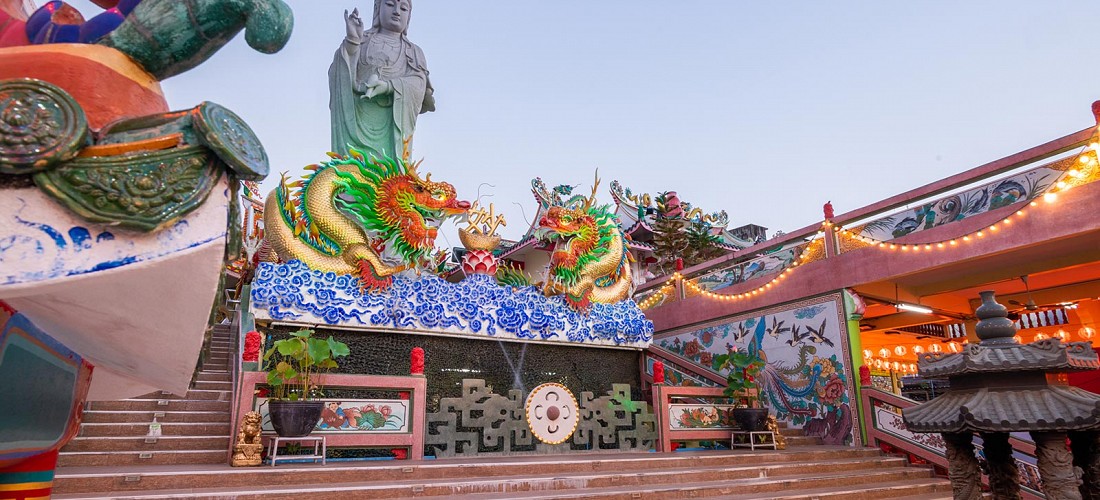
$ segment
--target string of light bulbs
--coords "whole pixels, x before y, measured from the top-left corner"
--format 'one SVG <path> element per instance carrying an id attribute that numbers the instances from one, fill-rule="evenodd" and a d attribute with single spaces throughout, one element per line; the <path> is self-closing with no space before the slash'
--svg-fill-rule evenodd
<path id="1" fill-rule="evenodd" d="M 808 251 L 811 247 L 807 247 L 799 256 L 788 263 L 767 283 L 747 292 L 736 294 L 724 294 L 712 292 L 696 284 L 695 280 L 686 279 L 677 271 L 672 276 L 660 289 L 639 303 L 639 309 L 646 310 L 653 307 L 675 290 L 673 283 L 678 282 L 695 294 L 715 300 L 727 302 L 741 300 L 761 295 L 772 289 L 793 272 L 796 267 L 809 261 L 813 253 Z M 822 244 L 824 240 L 818 237 L 824 234 L 824 229 L 817 231 L 814 239 L 809 245 Z"/>
<path id="2" fill-rule="evenodd" d="M 1022 208 L 997 223 L 958 237 L 933 242 L 900 244 L 868 237 L 826 220 L 809 245 L 824 244 L 824 239 L 819 237 L 830 229 L 837 234 L 879 249 L 900 251 L 914 254 L 960 246 L 1003 231 L 1011 226 L 1013 220 L 1025 217 L 1029 210 L 1040 207 L 1037 197 L 1029 203 L 1027 208 Z M 810 246 L 798 258 L 794 259 L 767 283 L 747 292 L 736 294 L 725 294 L 712 292 L 696 284 L 696 280 L 687 280 L 677 271 L 661 288 L 639 303 L 639 309 L 646 310 L 659 304 L 668 296 L 675 291 L 674 283 L 678 282 L 695 294 L 714 300 L 726 302 L 742 300 L 758 296 L 771 290 L 789 275 L 797 266 L 806 262 Z M 1080 164 L 1068 170 L 1065 175 L 1070 179 L 1060 179 L 1047 189 L 1042 198 L 1048 205 L 1056 202 L 1058 193 L 1092 181 L 1098 176 L 1100 165 L 1097 155 L 1100 150 L 1100 141 L 1093 141 L 1080 152 L 1077 159 Z"/>

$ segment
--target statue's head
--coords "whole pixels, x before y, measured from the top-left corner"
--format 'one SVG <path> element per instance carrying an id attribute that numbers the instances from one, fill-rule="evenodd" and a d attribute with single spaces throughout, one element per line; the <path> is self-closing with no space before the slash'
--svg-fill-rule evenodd
<path id="1" fill-rule="evenodd" d="M 372 29 L 376 31 L 380 30 L 384 30 L 397 33 L 406 34 L 412 9 L 411 0 L 375 0 L 374 7 L 374 15 L 372 25 Z"/>

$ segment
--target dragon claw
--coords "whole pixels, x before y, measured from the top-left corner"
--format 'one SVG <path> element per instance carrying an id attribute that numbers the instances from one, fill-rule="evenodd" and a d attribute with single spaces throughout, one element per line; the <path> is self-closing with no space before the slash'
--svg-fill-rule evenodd
<path id="1" fill-rule="evenodd" d="M 391 286 L 393 281 L 392 276 L 382 276 L 377 273 L 372 262 L 362 259 L 357 262 L 360 281 L 360 287 L 362 292 L 385 290 Z"/>

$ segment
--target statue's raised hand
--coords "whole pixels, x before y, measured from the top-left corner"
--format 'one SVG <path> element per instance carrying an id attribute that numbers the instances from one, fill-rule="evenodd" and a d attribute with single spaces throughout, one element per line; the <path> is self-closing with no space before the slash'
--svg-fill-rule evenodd
<path id="1" fill-rule="evenodd" d="M 346 27 L 346 35 L 348 39 L 357 41 L 361 39 L 363 34 L 363 21 L 359 16 L 358 9 L 356 8 L 349 13 L 345 8 L 344 16 Z"/>

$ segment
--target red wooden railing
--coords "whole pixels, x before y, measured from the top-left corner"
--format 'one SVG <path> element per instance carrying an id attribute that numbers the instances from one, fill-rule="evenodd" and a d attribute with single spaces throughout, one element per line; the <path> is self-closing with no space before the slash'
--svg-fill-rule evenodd
<path id="1" fill-rule="evenodd" d="M 674 425 L 675 416 L 669 414 L 675 399 L 690 399 L 690 406 L 707 407 L 719 413 L 731 409 L 736 405 L 724 404 L 731 399 L 723 395 L 725 387 L 668 386 L 661 384 L 652 385 L 653 392 L 653 405 L 655 409 L 658 431 L 657 452 L 674 452 L 672 441 L 713 440 L 727 442 L 732 438 L 733 426 L 696 427 L 690 428 Z M 719 399 L 722 403 L 698 403 L 699 400 Z M 755 389 L 751 389 L 742 397 L 755 396 Z"/>

